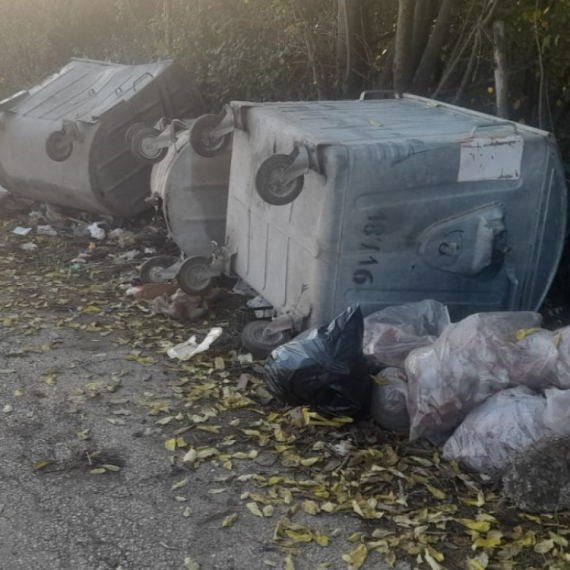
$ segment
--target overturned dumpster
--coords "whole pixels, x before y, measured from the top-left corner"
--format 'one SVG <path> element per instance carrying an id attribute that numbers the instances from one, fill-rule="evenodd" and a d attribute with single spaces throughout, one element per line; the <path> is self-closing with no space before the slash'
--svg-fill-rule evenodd
<path id="1" fill-rule="evenodd" d="M 454 321 L 474 312 L 535 309 L 540 305 L 553 278 L 561 255 L 566 223 L 566 187 L 555 140 L 546 132 L 420 97 L 368 99 L 366 94 L 358 101 L 273 103 L 233 103 L 211 132 L 223 136 L 228 123 L 235 125 L 228 206 L 227 243 L 222 254 L 227 270 L 239 275 L 275 307 L 278 317 L 272 324 L 265 321 L 248 324 L 247 337 L 267 346 L 285 341 L 284 330 L 297 332 L 309 326 L 326 323 L 351 304 L 359 303 L 365 315 L 391 305 L 433 299 L 446 304 Z"/>
<path id="2" fill-rule="evenodd" d="M 150 193 L 149 181 L 152 164 L 164 157 L 166 151 L 153 143 L 160 133 L 152 127 L 161 118 L 171 119 L 193 117 L 203 113 L 203 103 L 192 79 L 180 66 L 171 61 L 140 65 L 123 65 L 75 58 L 67 66 L 38 86 L 0 102 L 0 184 L 16 196 L 121 217 L 135 215 L 151 206 L 146 200 Z"/>
<path id="3" fill-rule="evenodd" d="M 170 236 L 185 256 L 185 260 L 163 255 L 150 258 L 141 266 L 141 280 L 145 283 L 161 283 L 178 276 L 179 285 L 185 291 L 195 292 L 200 283 L 194 283 L 192 273 L 187 284 L 187 267 L 194 268 L 197 263 L 207 267 L 214 246 L 223 244 L 225 237 L 226 218 L 231 152 L 230 148 L 222 150 L 213 157 L 205 157 L 195 152 L 190 143 L 191 134 L 194 121 L 188 119 L 174 136 L 174 141 L 170 146 L 164 159 L 153 167 L 151 178 L 151 188 L 152 196 L 162 210 Z"/>

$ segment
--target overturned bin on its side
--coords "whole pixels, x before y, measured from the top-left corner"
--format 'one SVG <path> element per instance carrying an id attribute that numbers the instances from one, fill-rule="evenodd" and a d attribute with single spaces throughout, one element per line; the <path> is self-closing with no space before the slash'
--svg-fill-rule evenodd
<path id="1" fill-rule="evenodd" d="M 149 259 L 141 267 L 140 276 L 143 283 L 163 283 L 177 276 L 182 289 L 188 292 L 186 273 L 186 267 L 195 267 L 197 263 L 207 267 L 214 245 L 223 245 L 225 238 L 226 216 L 231 154 L 231 147 L 227 144 L 212 157 L 205 157 L 195 152 L 190 143 L 191 132 L 194 121 L 188 120 L 183 128 L 177 132 L 164 160 L 154 166 L 151 177 L 151 194 L 163 213 L 169 234 L 183 254 L 182 258 L 161 255 Z M 198 286 L 190 280 L 190 288 Z"/>
<path id="2" fill-rule="evenodd" d="M 309 326 L 327 323 L 351 304 L 359 303 L 365 315 L 391 305 L 431 299 L 447 304 L 453 320 L 476 312 L 538 309 L 550 285 L 562 252 L 566 221 L 566 187 L 556 143 L 547 132 L 420 97 L 367 99 L 366 94 L 358 101 L 274 103 L 232 103 L 221 123 L 234 123 L 226 245 L 217 255 L 225 261 L 225 269 L 243 278 L 276 309 L 276 320 L 250 323 L 242 336 L 247 347 L 255 343 L 269 348 Z"/>
<path id="3" fill-rule="evenodd" d="M 0 102 L 0 184 L 16 196 L 63 206 L 122 217 L 136 215 L 151 206 L 145 201 L 150 195 L 149 181 L 152 164 L 163 158 L 166 152 L 164 145 L 156 145 L 159 132 L 152 128 L 161 118 L 172 119 L 195 117 L 204 112 L 203 102 L 193 80 L 185 70 L 171 60 L 144 65 L 124 65 L 74 58 L 68 65 L 39 85 Z"/>

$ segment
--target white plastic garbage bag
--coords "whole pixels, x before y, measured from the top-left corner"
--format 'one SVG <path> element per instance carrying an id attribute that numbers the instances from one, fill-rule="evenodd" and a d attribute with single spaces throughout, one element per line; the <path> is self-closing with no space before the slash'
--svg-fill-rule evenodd
<path id="1" fill-rule="evenodd" d="M 521 451 L 540 440 L 570 434 L 570 391 L 563 391 L 556 389 L 548 389 L 544 395 L 536 393 L 526 387 L 517 387 L 502 391 L 490 398 L 478 408 L 471 412 L 446 443 L 443 449 L 443 454 L 446 459 L 458 461 L 471 470 L 491 474 L 503 469 L 515 452 Z"/>
<path id="2" fill-rule="evenodd" d="M 364 323 L 363 351 L 365 355 L 373 356 L 376 361 L 387 366 L 403 367 L 404 362 L 409 353 L 414 349 L 432 344 L 450 322 L 448 311 L 444 304 L 431 300 L 397 306 L 389 307 L 366 317 Z"/>
<path id="3" fill-rule="evenodd" d="M 375 377 L 375 381 L 372 392 L 370 413 L 375 422 L 383 428 L 395 432 L 408 432 L 410 424 L 407 403 L 408 387 L 404 370 L 396 368 L 386 368 Z"/>
<path id="4" fill-rule="evenodd" d="M 553 334 L 553 339 L 558 351 L 558 358 L 556 363 L 554 384 L 561 389 L 570 389 L 570 327 L 566 327 Z"/>
<path id="5" fill-rule="evenodd" d="M 490 397 L 503 389 L 520 385 L 548 387 L 552 382 L 553 368 L 558 358 L 551 348 L 544 350 L 545 336 L 541 334 L 535 337 L 525 332 L 535 328 L 540 334 L 541 315 L 531 312 L 513 312 L 509 313 L 484 313 L 473 315 L 456 324 L 449 325 L 433 345 L 415 350 L 406 358 L 405 369 L 409 387 L 408 402 L 411 423 L 410 440 L 428 436 L 454 429 L 471 411 Z"/>

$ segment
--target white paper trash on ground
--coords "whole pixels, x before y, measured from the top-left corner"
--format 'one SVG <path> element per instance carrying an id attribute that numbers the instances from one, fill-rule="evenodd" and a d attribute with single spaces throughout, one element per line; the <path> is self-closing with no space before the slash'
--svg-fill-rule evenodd
<path id="1" fill-rule="evenodd" d="M 198 344 L 195 335 L 186 341 L 169 349 L 167 353 L 170 358 L 186 361 L 201 353 L 206 352 L 210 347 L 221 335 L 224 330 L 220 327 L 215 327 L 210 330 L 208 334 L 202 342 Z"/>

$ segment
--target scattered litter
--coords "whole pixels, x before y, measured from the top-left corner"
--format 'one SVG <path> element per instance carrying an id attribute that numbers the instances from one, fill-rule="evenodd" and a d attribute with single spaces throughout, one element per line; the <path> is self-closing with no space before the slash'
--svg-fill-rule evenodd
<path id="1" fill-rule="evenodd" d="M 88 259 L 91 257 L 91 253 L 82 253 L 70 261 L 71 264 L 86 264 Z"/>
<path id="2" fill-rule="evenodd" d="M 167 353 L 170 358 L 184 361 L 188 360 L 201 353 L 207 351 L 214 342 L 222 335 L 223 329 L 220 327 L 216 327 L 211 329 L 205 339 L 199 344 L 196 341 L 196 336 L 192 336 L 186 341 L 169 349 Z"/>
<path id="3" fill-rule="evenodd" d="M 525 386 L 521 386 L 502 391 L 490 398 L 483 404 L 470 413 L 449 439 L 443 449 L 444 458 L 457 461 L 475 471 L 491 474 L 500 471 L 505 468 L 513 452 L 520 451 L 541 440 L 566 435 L 570 436 L 570 391 L 562 391 L 554 388 L 546 390 L 545 395 L 537 394 Z"/>
<path id="4" fill-rule="evenodd" d="M 174 284 L 162 283 L 152 283 L 150 284 L 144 284 L 143 286 L 130 289 L 129 291 L 134 290 L 134 296 L 136 300 L 144 300 L 151 301 L 166 294 L 169 297 L 175 294 L 178 289 L 178 286 Z M 127 290 L 127 295 L 130 295 Z"/>
<path id="5" fill-rule="evenodd" d="M 53 204 L 45 203 L 45 217 L 49 222 L 54 223 L 61 223 L 65 222 L 66 218 L 59 207 Z"/>
<path id="6" fill-rule="evenodd" d="M 19 226 L 13 230 L 13 232 L 14 234 L 22 236 L 27 236 L 32 230 L 32 228 L 26 228 Z"/>
<path id="7" fill-rule="evenodd" d="M 104 229 L 100 228 L 98 224 L 101 222 L 95 222 L 87 226 L 87 231 L 88 229 L 89 233 L 93 239 L 101 240 L 105 239 L 106 235 L 106 233 Z"/>
<path id="8" fill-rule="evenodd" d="M 4 204 L 9 201 L 11 196 L 9 192 L 1 186 L 0 187 L 0 207 L 5 205 Z"/>
<path id="9" fill-rule="evenodd" d="M 240 278 L 232 290 L 232 293 L 239 295 L 253 297 L 257 297 L 257 292 L 252 288 L 243 280 Z"/>
<path id="10" fill-rule="evenodd" d="M 377 424 L 383 428 L 395 432 L 406 433 L 409 429 L 410 423 L 407 405 L 408 387 L 404 370 L 396 368 L 386 368 L 375 377 L 375 382 L 372 391 L 370 414 Z"/>
<path id="11" fill-rule="evenodd" d="M 121 264 L 128 263 L 132 261 L 141 255 L 139 251 L 135 250 L 131 250 L 120 254 L 111 254 L 110 256 L 115 264 Z"/>
<path id="12" fill-rule="evenodd" d="M 450 322 L 449 314 L 445 305 L 432 300 L 427 300 L 421 302 L 389 307 L 366 317 L 364 323 L 363 350 L 364 354 L 372 356 L 377 362 L 387 366 L 403 367 L 406 358 L 413 349 L 431 345 Z"/>
<path id="13" fill-rule="evenodd" d="M 238 362 L 243 365 L 244 364 L 252 364 L 253 362 L 253 356 L 250 352 L 246 354 L 239 354 L 237 357 Z"/>
<path id="14" fill-rule="evenodd" d="M 123 235 L 124 231 L 122 228 L 117 228 L 115 229 L 114 229 L 110 232 L 108 237 L 111 239 L 118 239 Z"/>
<path id="15" fill-rule="evenodd" d="M 408 405 L 411 421 L 410 440 L 433 435 L 456 428 L 470 411 L 501 390 L 518 385 L 537 387 L 545 383 L 547 369 L 554 366 L 558 357 L 556 348 L 545 353 L 543 341 L 533 343 L 522 338 L 526 346 L 519 345 L 516 338 L 526 331 L 540 331 L 541 318 L 538 313 L 528 312 L 508 313 L 483 313 L 470 316 L 458 323 L 448 326 L 433 345 L 414 350 L 406 359 L 405 368 L 409 386 Z"/>
<path id="16" fill-rule="evenodd" d="M 10 413 L 13 411 L 13 407 L 10 405 L 8 404 L 3 407 L 3 413 L 9 414 Z"/>
<path id="17" fill-rule="evenodd" d="M 265 364 L 265 378 L 269 391 L 280 400 L 295 406 L 307 405 L 316 411 L 328 415 L 357 417 L 368 412 L 371 391 L 373 382 L 368 374 L 362 351 L 363 319 L 359 305 L 352 305 L 328 326 L 306 331 L 293 340 L 275 349 L 268 358 Z"/>
<path id="18" fill-rule="evenodd" d="M 34 251 L 38 249 L 38 245 L 32 242 L 27 242 L 29 243 L 22 244 L 19 248 L 25 251 Z"/>
<path id="19" fill-rule="evenodd" d="M 195 296 L 190 296 L 179 289 L 172 295 L 164 294 L 155 298 L 152 303 L 152 313 L 165 315 L 181 321 L 195 321 L 206 315 L 208 311 L 208 306 L 203 297 Z"/>
<path id="20" fill-rule="evenodd" d="M 41 235 L 51 236 L 54 237 L 58 235 L 57 231 L 51 226 L 49 225 L 38 225 L 36 229 L 37 233 Z"/>
<path id="21" fill-rule="evenodd" d="M 247 306 L 251 308 L 264 308 L 265 310 L 254 311 L 256 319 L 261 319 L 270 318 L 275 315 L 273 308 L 269 302 L 265 300 L 262 296 L 258 295 L 258 296 L 252 299 L 247 302 Z"/>
<path id="22" fill-rule="evenodd" d="M 125 295 L 128 296 L 133 296 L 141 290 L 143 286 L 138 286 L 134 287 L 130 287 L 125 291 Z"/>

